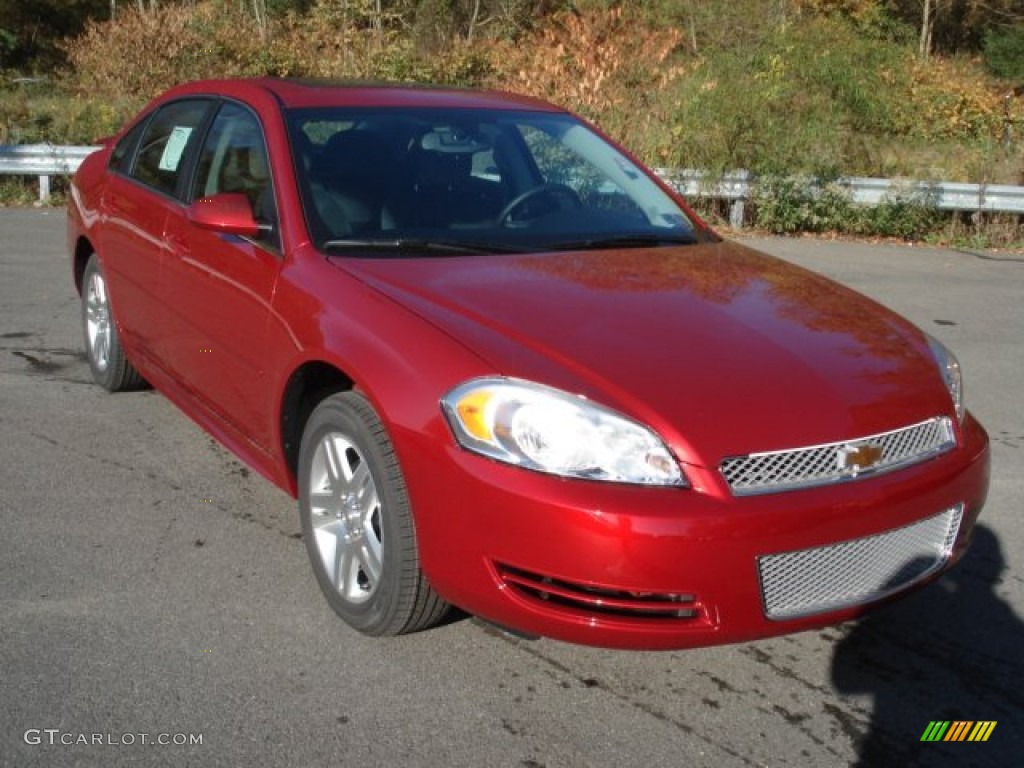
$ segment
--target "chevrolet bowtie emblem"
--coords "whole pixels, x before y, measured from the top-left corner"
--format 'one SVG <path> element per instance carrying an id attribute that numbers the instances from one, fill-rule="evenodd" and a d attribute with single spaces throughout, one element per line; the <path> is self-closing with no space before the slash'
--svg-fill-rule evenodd
<path id="1" fill-rule="evenodd" d="M 870 468 L 877 464 L 882 457 L 883 451 L 882 446 L 874 443 L 860 443 L 858 444 L 847 444 L 838 449 L 837 457 L 839 469 L 849 472 L 852 476 L 856 476 L 859 472 Z"/>

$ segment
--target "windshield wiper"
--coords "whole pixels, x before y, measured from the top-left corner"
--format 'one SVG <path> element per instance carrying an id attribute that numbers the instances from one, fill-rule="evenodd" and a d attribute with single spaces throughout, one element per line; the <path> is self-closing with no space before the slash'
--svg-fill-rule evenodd
<path id="1" fill-rule="evenodd" d="M 638 233 L 630 234 L 616 235 L 579 240 L 554 243 L 549 245 L 549 249 L 554 251 L 565 250 L 592 250 L 637 247 L 650 247 L 680 245 L 691 245 L 697 243 L 697 238 L 691 233 L 680 234 Z"/>
<path id="2" fill-rule="evenodd" d="M 480 243 L 461 241 L 439 240 L 420 238 L 347 238 L 329 240 L 323 243 L 322 247 L 327 250 L 348 250 L 352 251 L 381 250 L 409 253 L 450 253 L 477 254 L 525 252 L 532 249 L 503 243 Z"/>

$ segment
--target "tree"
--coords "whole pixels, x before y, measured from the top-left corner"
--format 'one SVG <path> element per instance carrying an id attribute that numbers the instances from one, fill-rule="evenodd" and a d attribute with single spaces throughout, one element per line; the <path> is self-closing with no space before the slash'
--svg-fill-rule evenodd
<path id="1" fill-rule="evenodd" d="M 59 44 L 62 39 L 80 32 L 89 19 L 108 18 L 111 8 L 109 0 L 0 0 L 0 69 L 15 69 L 48 70 L 61 63 L 62 57 Z"/>
<path id="2" fill-rule="evenodd" d="M 921 0 L 922 4 L 922 10 L 919 41 L 919 48 L 918 52 L 921 59 L 926 59 L 931 55 L 936 9 L 933 4 L 938 0 Z"/>
<path id="3" fill-rule="evenodd" d="M 415 37 L 420 46 L 429 49 L 442 47 L 455 39 L 473 40 L 485 33 L 494 36 L 513 35 L 527 29 L 544 17 L 571 4 L 565 0 L 400 0 L 388 4 L 391 10 L 397 12 L 404 21 L 412 26 Z"/>
<path id="4" fill-rule="evenodd" d="M 918 30 L 919 54 L 925 59 L 934 52 L 949 53 L 977 53 L 982 50 L 986 33 L 989 29 L 1024 22 L 1024 0 L 888 0 L 891 14 Z"/>
<path id="5" fill-rule="evenodd" d="M 985 34 L 984 47 L 984 55 L 987 66 L 996 76 L 1019 81 L 1024 83 L 1024 21 L 1009 25 L 990 28 Z"/>

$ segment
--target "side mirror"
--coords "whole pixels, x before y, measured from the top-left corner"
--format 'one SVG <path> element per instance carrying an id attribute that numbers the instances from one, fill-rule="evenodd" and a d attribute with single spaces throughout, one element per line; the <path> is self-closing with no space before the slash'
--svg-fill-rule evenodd
<path id="1" fill-rule="evenodd" d="M 223 233 L 253 238 L 258 236 L 261 229 L 255 218 L 248 197 L 242 193 L 221 193 L 197 199 L 188 209 L 187 214 L 189 221 L 199 227 Z"/>

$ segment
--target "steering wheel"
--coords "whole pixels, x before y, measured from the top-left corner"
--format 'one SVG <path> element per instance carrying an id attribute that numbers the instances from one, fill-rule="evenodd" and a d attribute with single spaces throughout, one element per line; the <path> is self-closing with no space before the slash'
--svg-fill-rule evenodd
<path id="1" fill-rule="evenodd" d="M 569 186 L 557 183 L 545 183 L 521 193 L 505 205 L 497 217 L 498 226 L 511 226 L 516 220 L 513 214 L 522 208 L 526 208 L 528 204 L 537 200 L 547 198 L 552 205 L 545 206 L 538 212 L 531 213 L 526 210 L 527 214 L 521 221 L 535 218 L 555 210 L 577 210 L 582 208 L 583 204 L 576 192 Z"/>

